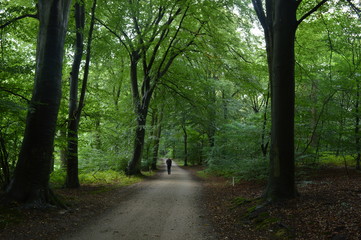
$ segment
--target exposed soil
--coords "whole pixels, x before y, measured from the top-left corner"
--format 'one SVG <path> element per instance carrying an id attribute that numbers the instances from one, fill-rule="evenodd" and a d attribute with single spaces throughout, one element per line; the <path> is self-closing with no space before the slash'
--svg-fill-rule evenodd
<path id="1" fill-rule="evenodd" d="M 312 169 L 304 170 L 298 181 L 298 189 L 300 194 L 299 198 L 276 204 L 271 204 L 258 208 L 262 203 L 259 199 L 265 187 L 265 182 L 257 181 L 242 181 L 232 186 L 230 179 L 214 177 L 201 181 L 204 189 L 203 201 L 208 211 L 208 216 L 219 239 L 249 240 L 264 239 L 313 239 L 352 240 L 361 239 L 361 173 L 353 170 L 347 171 L 343 168 L 329 168 L 316 170 Z M 136 192 L 141 190 L 140 183 L 129 187 L 118 188 L 111 185 L 105 186 L 85 186 L 76 190 L 56 189 L 56 193 L 61 196 L 71 205 L 70 210 L 49 209 L 42 211 L 38 210 L 0 209 L 0 239 L 6 240 L 15 239 L 38 240 L 57 239 L 65 233 L 75 231 L 118 204 L 119 199 L 130 198 Z M 192 167 L 187 169 L 194 173 L 200 168 Z"/>

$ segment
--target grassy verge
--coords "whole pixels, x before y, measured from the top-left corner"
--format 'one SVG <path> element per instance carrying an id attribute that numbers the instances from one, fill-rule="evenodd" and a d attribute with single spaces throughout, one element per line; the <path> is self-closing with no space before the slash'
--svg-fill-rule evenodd
<path id="1" fill-rule="evenodd" d="M 79 180 L 81 185 L 104 185 L 125 186 L 130 185 L 139 182 L 143 180 L 143 178 L 138 176 L 126 176 L 124 172 L 122 172 L 111 170 L 105 170 L 107 171 L 84 172 L 79 172 Z M 66 175 L 65 171 L 61 170 L 56 170 L 51 175 L 50 182 L 51 186 L 55 188 L 59 188 L 63 187 L 65 180 Z M 150 176 L 154 174 L 154 172 L 141 172 L 145 176 Z"/>

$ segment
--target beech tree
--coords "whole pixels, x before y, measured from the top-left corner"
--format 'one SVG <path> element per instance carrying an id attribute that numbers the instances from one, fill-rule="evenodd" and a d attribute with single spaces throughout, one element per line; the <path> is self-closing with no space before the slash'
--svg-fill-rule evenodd
<path id="1" fill-rule="evenodd" d="M 78 175 L 78 135 L 80 118 L 85 99 L 86 89 L 88 80 L 91 50 L 91 45 L 94 26 L 95 18 L 95 12 L 97 1 L 93 0 L 91 12 L 90 29 L 89 29 L 86 55 L 86 59 L 80 94 L 80 98 L 78 99 L 79 76 L 80 66 L 83 54 L 84 42 L 85 9 L 84 1 L 76 2 L 75 7 L 76 36 L 75 51 L 71 74 L 70 75 L 70 96 L 69 103 L 68 126 L 68 135 L 67 137 L 68 145 L 66 161 L 67 169 L 67 174 L 65 186 L 69 188 L 75 188 L 80 187 Z"/>
<path id="2" fill-rule="evenodd" d="M 49 178 L 52 167 L 53 159 L 54 138 L 58 111 L 60 102 L 61 94 L 62 65 L 63 61 L 64 43 L 68 20 L 70 0 L 39 0 L 38 4 L 39 26 L 36 61 L 35 84 L 33 90 L 33 94 L 29 106 L 24 137 L 18 160 L 12 181 L 7 190 L 7 197 L 14 200 L 36 207 L 42 207 L 52 202 L 51 193 L 49 186 Z"/>
<path id="3" fill-rule="evenodd" d="M 157 3 L 137 0 L 132 0 L 125 2 L 117 3 L 117 7 L 112 8 L 108 8 L 108 18 L 107 22 L 100 20 L 98 21 L 113 34 L 128 53 L 130 64 L 130 77 L 134 110 L 136 117 L 136 125 L 134 142 L 133 155 L 128 165 L 127 172 L 128 175 L 140 174 L 142 152 L 144 147 L 146 121 L 151 100 L 155 89 L 160 80 L 167 72 L 175 59 L 189 48 L 200 34 L 203 22 L 195 16 L 198 4 L 192 4 L 192 1 L 166 1 Z M 193 25 L 185 27 L 185 23 L 192 21 Z M 114 14 L 114 8 L 121 9 L 118 13 Z M 114 19 L 114 15 L 119 15 L 122 19 Z M 128 21 L 124 23 L 124 19 Z"/>
<path id="4" fill-rule="evenodd" d="M 295 57 L 294 48 L 295 36 L 298 25 L 305 19 L 320 8 L 328 0 L 323 0 L 305 14 L 298 20 L 296 16 L 297 10 L 303 0 L 266 0 L 264 9 L 262 0 L 252 0 L 253 5 L 264 31 L 269 69 L 269 74 L 271 86 L 271 116 L 272 120 L 271 133 L 270 160 L 270 169 L 268 185 L 265 194 L 265 198 L 270 201 L 296 197 L 297 191 L 295 181 L 294 142 L 294 117 L 295 95 L 295 78 L 294 74 L 295 64 Z"/>

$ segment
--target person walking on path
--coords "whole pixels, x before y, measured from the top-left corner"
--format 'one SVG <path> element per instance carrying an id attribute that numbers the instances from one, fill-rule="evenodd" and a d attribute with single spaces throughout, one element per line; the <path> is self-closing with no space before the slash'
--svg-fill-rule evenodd
<path id="1" fill-rule="evenodd" d="M 166 161 L 167 168 L 168 174 L 168 175 L 172 173 L 171 172 L 172 161 L 169 157 Z"/>

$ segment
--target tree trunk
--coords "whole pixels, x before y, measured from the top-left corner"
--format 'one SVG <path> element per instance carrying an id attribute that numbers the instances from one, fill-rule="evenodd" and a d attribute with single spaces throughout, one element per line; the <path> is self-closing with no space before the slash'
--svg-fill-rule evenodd
<path id="1" fill-rule="evenodd" d="M 141 158 L 144 145 L 145 133 L 146 115 L 146 111 L 142 112 L 142 106 L 139 94 L 138 85 L 137 65 L 140 58 L 138 52 L 132 52 L 131 56 L 130 71 L 130 77 L 132 90 L 134 110 L 137 118 L 137 125 L 135 131 L 133 154 L 132 159 L 128 162 L 128 166 L 126 172 L 127 175 L 137 175 L 141 174 Z"/>
<path id="2" fill-rule="evenodd" d="M 157 169 L 157 164 L 159 149 L 160 140 L 162 128 L 161 124 L 163 117 L 163 111 L 162 108 L 160 112 L 156 111 L 155 114 L 156 114 L 156 118 L 154 122 L 155 123 L 154 126 L 155 127 L 153 137 L 154 135 L 153 148 L 152 166 L 151 164 L 152 171 Z"/>
<path id="3" fill-rule="evenodd" d="M 140 175 L 141 173 L 141 159 L 144 146 L 145 134 L 145 128 L 146 120 L 143 114 L 139 113 L 138 116 L 137 125 L 135 133 L 134 147 L 133 154 L 131 161 L 128 163 L 127 174 L 128 175 Z"/>
<path id="4" fill-rule="evenodd" d="M 72 69 L 70 76 L 70 95 L 69 102 L 68 125 L 68 132 L 67 139 L 68 143 L 67 156 L 67 172 L 65 186 L 68 188 L 78 188 L 80 185 L 78 175 L 78 128 L 79 124 L 78 111 L 78 83 L 80 66 L 83 54 L 83 50 L 84 46 L 83 42 L 84 40 L 83 34 L 85 21 L 84 20 L 84 14 L 85 10 L 83 1 L 77 1 L 75 4 L 75 13 L 76 31 L 75 54 L 73 62 Z"/>
<path id="5" fill-rule="evenodd" d="M 0 170 L 1 168 L 0 175 L 0 190 L 2 190 L 7 187 L 10 182 L 10 176 L 11 178 L 9 164 L 8 159 L 9 161 L 9 156 L 8 152 L 6 148 L 5 139 L 4 140 L 3 135 L 0 130 Z"/>
<path id="6" fill-rule="evenodd" d="M 66 172 L 66 162 L 67 148 L 66 144 L 67 134 L 67 129 L 65 127 L 61 127 L 60 130 L 60 134 L 59 138 L 60 138 L 63 144 L 63 140 L 64 142 L 65 143 L 60 146 L 60 165 L 61 169 L 65 170 Z"/>
<path id="7" fill-rule="evenodd" d="M 184 124 L 182 127 L 184 134 L 183 136 L 184 140 L 184 166 L 188 166 L 188 137 L 186 127 Z"/>
<path id="8" fill-rule="evenodd" d="M 39 0 L 38 4 L 40 25 L 39 26 L 36 65 L 35 85 L 27 117 L 24 137 L 13 179 L 8 189 L 7 194 L 9 198 L 29 205 L 33 207 L 42 207 L 52 202 L 51 199 L 51 192 L 49 186 L 49 178 L 54 147 L 54 139 L 58 112 L 61 96 L 62 67 L 64 48 L 64 42 L 67 26 L 70 0 Z"/>
<path id="9" fill-rule="evenodd" d="M 360 164 L 361 157 L 360 134 L 360 114 L 359 110 L 360 98 L 360 81 L 358 77 L 356 79 L 356 94 L 355 113 L 355 136 L 356 154 L 357 152 L 356 161 L 356 169 L 359 170 L 361 169 Z"/>
<path id="10" fill-rule="evenodd" d="M 144 74 L 141 94 L 139 93 L 138 84 L 137 66 L 140 56 L 138 52 L 134 51 L 131 55 L 130 72 L 131 86 L 132 88 L 133 102 L 135 114 L 137 118 L 137 124 L 135 132 L 134 146 L 132 159 L 129 161 L 126 173 L 129 175 L 141 175 L 141 164 L 142 154 L 144 146 L 145 134 L 146 121 L 149 107 L 151 99 L 153 94 L 154 88 L 150 86 L 151 80 L 150 76 L 148 74 Z M 149 68 L 147 71 L 144 66 L 143 66 L 145 72 L 149 72 Z"/>
<path id="11" fill-rule="evenodd" d="M 270 160 L 270 173 L 269 180 L 265 195 L 266 199 L 272 201 L 280 199 L 294 198 L 297 194 L 295 182 L 294 149 L 294 106 L 295 92 L 294 69 L 295 62 L 294 49 L 295 32 L 297 27 L 296 14 L 296 2 L 287 0 L 273 0 L 273 31 L 272 35 L 273 39 L 272 60 L 272 89 L 271 100 L 272 120 L 271 137 Z"/>
<path id="12" fill-rule="evenodd" d="M 267 127 L 267 121 L 268 123 L 267 115 L 269 102 L 270 96 L 270 84 L 267 89 L 267 94 L 265 104 L 265 109 L 263 115 L 262 131 L 261 136 L 261 148 L 263 157 L 266 157 L 268 152 L 268 150 L 269 140 L 266 141 Z"/>
<path id="13" fill-rule="evenodd" d="M 91 51 L 91 45 L 94 26 L 95 18 L 95 12 L 97 1 L 93 0 L 91 12 L 90 30 L 89 28 L 86 56 L 86 60 L 84 68 L 84 73 L 79 102 L 78 101 L 78 82 L 80 65 L 83 54 L 83 36 L 85 20 L 85 8 L 83 0 L 75 4 L 75 16 L 77 32 L 75 56 L 72 68 L 70 92 L 68 134 L 67 168 L 67 175 L 65 185 L 68 188 L 78 188 L 80 185 L 78 175 L 78 135 L 80 118 L 85 99 L 85 96 L 88 79 Z"/>

